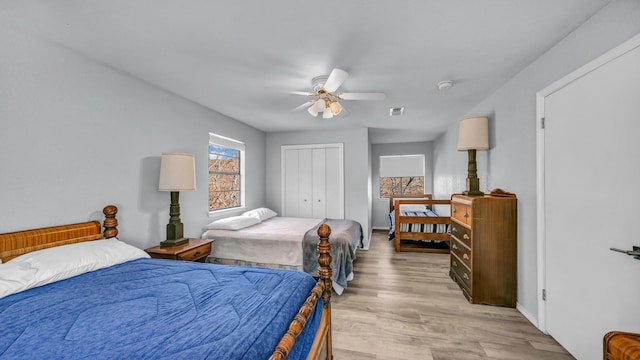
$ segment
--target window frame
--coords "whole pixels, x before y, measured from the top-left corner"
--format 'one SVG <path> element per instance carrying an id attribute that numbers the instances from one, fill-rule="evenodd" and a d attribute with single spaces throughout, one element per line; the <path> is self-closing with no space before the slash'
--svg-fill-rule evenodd
<path id="1" fill-rule="evenodd" d="M 401 155 L 380 155 L 378 158 L 379 163 L 378 180 L 378 186 L 377 193 L 378 199 L 383 200 L 389 199 L 389 197 L 382 196 L 382 187 L 383 179 L 390 178 L 400 178 L 402 183 L 402 179 L 409 178 L 414 178 L 418 177 L 422 178 L 422 193 L 424 193 L 426 180 L 425 175 L 426 169 L 424 164 L 426 158 L 425 154 L 405 154 Z M 383 168 L 383 156 L 384 158 L 421 157 L 421 164 L 420 168 L 423 174 L 419 175 L 412 170 L 405 174 L 393 174 L 398 176 L 383 176 L 382 166 Z M 390 193 L 394 195 L 407 195 L 404 193 L 396 194 L 394 191 Z"/>
<path id="2" fill-rule="evenodd" d="M 236 206 L 212 210 L 209 206 L 211 195 L 210 190 L 207 191 L 208 205 L 208 212 L 210 217 L 223 215 L 229 212 L 235 212 L 246 209 L 245 198 L 245 184 L 246 170 L 245 163 L 246 155 L 245 144 L 241 141 L 213 133 L 209 133 L 209 140 L 207 148 L 207 179 L 208 189 L 211 184 L 209 166 L 209 162 L 211 154 L 210 147 L 212 146 L 229 149 L 237 150 L 239 153 L 239 170 L 238 175 L 240 179 L 239 194 L 239 204 Z"/>

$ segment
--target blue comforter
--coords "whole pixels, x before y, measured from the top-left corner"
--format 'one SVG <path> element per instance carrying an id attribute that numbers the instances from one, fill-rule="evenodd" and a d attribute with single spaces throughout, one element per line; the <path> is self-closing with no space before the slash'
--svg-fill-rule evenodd
<path id="1" fill-rule="evenodd" d="M 92 272 L 29 290 L 0 299 L 0 359 L 267 359 L 315 284 L 314 278 L 302 272 L 270 269 L 236 267 L 157 259 L 139 259 Z M 305 358 L 320 319 L 322 306 L 320 301 L 288 359 Z"/>

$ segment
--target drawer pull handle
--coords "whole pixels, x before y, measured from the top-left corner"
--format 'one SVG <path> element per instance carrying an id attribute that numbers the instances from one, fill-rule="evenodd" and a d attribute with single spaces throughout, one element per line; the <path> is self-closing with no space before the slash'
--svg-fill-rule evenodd
<path id="1" fill-rule="evenodd" d="M 466 278 L 464 279 L 469 280 L 469 275 L 468 277 L 467 273 L 463 273 L 463 278 Z"/>
<path id="2" fill-rule="evenodd" d="M 459 230 L 455 227 L 452 227 L 452 231 L 451 229 L 452 232 L 456 232 Z"/>
<path id="3" fill-rule="evenodd" d="M 453 213 L 456 213 L 457 211 L 455 207 L 453 207 Z"/>
<path id="4" fill-rule="evenodd" d="M 195 252 L 194 256 L 196 256 L 196 257 L 200 255 L 201 254 L 198 250 L 197 252 Z"/>
<path id="5" fill-rule="evenodd" d="M 463 259 L 468 260 L 469 258 L 469 257 L 466 253 L 464 254 L 463 255 Z"/>
<path id="6" fill-rule="evenodd" d="M 464 234 L 463 237 L 463 239 L 468 240 L 469 240 L 469 238 L 468 234 Z"/>
<path id="7" fill-rule="evenodd" d="M 453 244 L 452 247 L 452 249 L 457 250 L 458 248 L 456 244 Z"/>
<path id="8" fill-rule="evenodd" d="M 466 213 L 462 216 L 465 218 L 468 218 L 469 217 L 468 213 Z"/>
<path id="9" fill-rule="evenodd" d="M 452 261 L 452 265 L 455 267 L 457 267 L 458 266 L 456 261 Z"/>

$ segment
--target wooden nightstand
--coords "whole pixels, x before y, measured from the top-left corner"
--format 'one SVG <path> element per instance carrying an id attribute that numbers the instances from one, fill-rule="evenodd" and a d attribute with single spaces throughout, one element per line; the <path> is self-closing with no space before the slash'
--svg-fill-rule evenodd
<path id="1" fill-rule="evenodd" d="M 158 246 L 146 249 L 145 250 L 152 258 L 156 258 L 177 260 L 201 262 L 205 262 L 207 256 L 211 254 L 213 239 L 202 239 L 190 238 L 188 243 L 182 245 L 170 247 L 162 247 Z"/>

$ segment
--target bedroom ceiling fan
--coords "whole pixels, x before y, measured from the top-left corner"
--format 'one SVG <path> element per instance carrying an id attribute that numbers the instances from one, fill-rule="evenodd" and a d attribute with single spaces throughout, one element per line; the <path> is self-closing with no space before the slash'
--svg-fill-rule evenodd
<path id="1" fill-rule="evenodd" d="M 383 100 L 387 96 L 383 93 L 346 93 L 337 91 L 349 75 L 345 70 L 334 68 L 329 75 L 317 76 L 312 79 L 312 92 L 292 91 L 293 94 L 303 95 L 311 97 L 311 99 L 291 111 L 298 111 L 307 108 L 307 112 L 315 117 L 321 112 L 324 119 L 328 119 L 338 115 L 344 110 L 339 101 L 346 100 Z"/>

